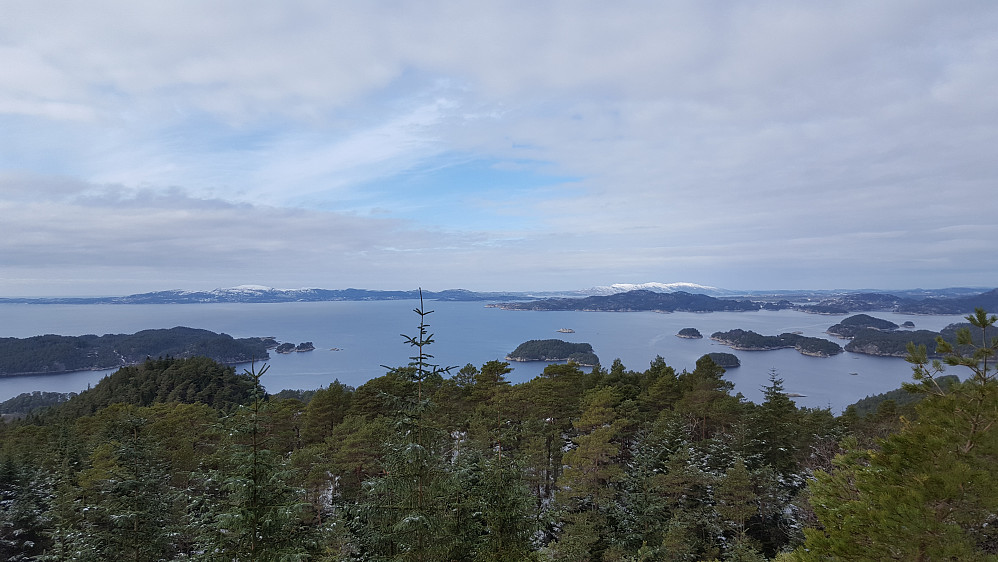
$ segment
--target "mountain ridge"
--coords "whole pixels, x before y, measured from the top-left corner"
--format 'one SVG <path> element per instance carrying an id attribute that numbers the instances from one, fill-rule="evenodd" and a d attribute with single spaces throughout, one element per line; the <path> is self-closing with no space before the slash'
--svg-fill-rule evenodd
<path id="1" fill-rule="evenodd" d="M 589 299 L 627 300 L 619 295 L 642 294 L 647 302 L 636 307 L 617 304 L 611 307 L 618 310 L 682 310 L 671 305 L 660 308 L 651 301 L 699 300 L 696 310 L 704 311 L 729 309 L 733 306 L 740 310 L 751 310 L 743 305 L 718 304 L 709 301 L 752 302 L 768 310 L 791 309 L 820 314 L 845 314 L 858 311 L 889 311 L 913 314 L 964 314 L 978 307 L 998 311 L 998 290 L 961 287 L 929 290 L 923 289 L 884 291 L 867 289 L 854 291 L 840 290 L 738 291 L 685 282 L 667 283 L 650 282 L 638 284 L 620 283 L 581 290 L 524 292 L 505 291 L 479 292 L 463 289 L 448 289 L 440 291 L 300 288 L 296 289 L 281 289 L 260 285 L 241 285 L 204 291 L 177 289 L 120 296 L 85 297 L 0 297 L 0 304 L 187 304 L 210 303 L 265 303 L 351 301 L 414 300 L 421 297 L 427 300 L 501 303 L 499 309 L 512 302 L 538 302 L 557 299 L 569 301 L 567 309 L 596 304 L 592 309 L 603 309 L 603 304 Z"/>

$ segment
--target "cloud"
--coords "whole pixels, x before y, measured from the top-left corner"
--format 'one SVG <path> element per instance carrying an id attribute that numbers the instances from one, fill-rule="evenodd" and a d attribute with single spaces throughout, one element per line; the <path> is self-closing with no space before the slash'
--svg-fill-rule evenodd
<path id="1" fill-rule="evenodd" d="M 995 206 L 986 197 L 998 172 L 992 148 L 998 141 L 998 74 L 998 13 L 986 3 L 854 2 L 803 5 L 795 2 L 712 3 L 486 2 L 465 3 L 175 2 L 146 6 L 110 1 L 74 4 L 44 2 L 21 4 L 0 22 L 0 65 L 9 70 L 0 86 L 0 209 L 16 243 L 3 243 L 1 257 L 33 280 L 32 267 L 104 267 L 156 282 L 164 270 L 199 289 L 204 278 L 238 284 L 260 263 L 289 285 L 377 284 L 394 287 L 414 270 L 445 285 L 551 288 L 649 280 L 773 286 L 785 281 L 855 285 L 989 284 L 996 271 L 974 259 L 981 237 L 993 239 Z"/>

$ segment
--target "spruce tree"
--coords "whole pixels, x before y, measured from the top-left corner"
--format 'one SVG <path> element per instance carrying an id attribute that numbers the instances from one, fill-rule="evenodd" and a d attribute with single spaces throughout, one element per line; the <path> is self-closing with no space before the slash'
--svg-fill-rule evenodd
<path id="1" fill-rule="evenodd" d="M 253 368 L 243 373 L 253 381 L 252 402 L 236 410 L 221 427 L 227 438 L 219 452 L 218 467 L 207 479 L 208 492 L 216 498 L 204 504 L 202 512 L 192 514 L 192 520 L 203 527 L 200 543 L 200 557 L 206 560 L 272 561 L 285 560 L 303 560 L 317 550 L 315 521 L 311 516 L 302 490 L 290 484 L 293 478 L 285 459 L 270 448 L 267 419 L 269 415 L 260 378 L 268 370 L 266 365 L 259 372 Z"/>
<path id="2" fill-rule="evenodd" d="M 434 342 L 426 317 L 433 312 L 425 309 L 420 290 L 420 306 L 413 311 L 420 317 L 416 336 L 401 335 L 415 353 L 406 367 L 391 369 L 392 373 L 412 383 L 413 393 L 399 397 L 388 397 L 394 409 L 393 426 L 381 462 L 383 473 L 364 482 L 364 497 L 359 506 L 358 532 L 365 552 L 371 559 L 426 562 L 445 559 L 453 546 L 449 531 L 453 522 L 447 503 L 453 486 L 452 477 L 441 455 L 441 449 L 448 436 L 441 434 L 430 418 L 434 409 L 427 384 L 441 379 L 449 370 L 431 362 L 433 357 L 426 348 Z"/>

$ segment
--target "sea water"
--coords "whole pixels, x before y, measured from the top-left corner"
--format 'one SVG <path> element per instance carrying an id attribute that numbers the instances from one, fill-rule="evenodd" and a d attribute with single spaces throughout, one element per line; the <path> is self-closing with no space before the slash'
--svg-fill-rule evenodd
<path id="1" fill-rule="evenodd" d="M 732 350 L 708 338 L 712 332 L 739 328 L 770 336 L 792 331 L 845 343 L 823 332 L 845 317 L 786 311 L 692 313 L 540 311 L 510 311 L 487 307 L 481 302 L 426 302 L 426 309 L 434 311 L 425 317 L 435 342 L 425 349 L 434 356 L 431 362 L 457 368 L 469 363 L 479 366 L 490 360 L 501 360 L 525 340 L 554 338 L 591 344 L 606 369 L 618 357 L 629 370 L 644 371 L 658 355 L 678 371 L 694 369 L 696 359 L 709 352 L 730 352 L 738 356 L 742 366 L 728 370 L 725 376 L 746 399 L 759 402 L 771 372 L 784 380 L 785 391 L 794 394 L 798 405 L 831 409 L 835 412 L 866 396 L 894 389 L 911 379 L 911 366 L 901 359 L 876 357 L 846 352 L 829 358 L 807 357 L 792 349 L 753 352 Z M 271 353 L 263 382 L 270 393 L 285 389 L 316 389 L 336 380 L 355 387 L 386 372 L 386 367 L 404 366 L 417 351 L 405 344 L 402 335 L 417 336 L 419 317 L 413 311 L 419 301 L 326 302 L 257 304 L 63 305 L 0 304 L 0 337 L 27 337 L 44 334 L 70 335 L 132 333 L 145 329 L 184 326 L 226 333 L 235 337 L 271 336 L 285 343 L 313 342 L 316 351 L 285 354 Z M 114 370 L 0 378 L 0 401 L 30 391 L 80 392 Z M 918 316 L 879 312 L 872 315 L 899 323 L 912 320 L 918 329 L 938 330 L 964 318 L 958 315 Z M 538 362 L 512 363 L 511 382 L 524 382 L 540 374 L 546 364 Z M 705 337 L 698 340 L 677 338 L 678 330 L 696 327 Z M 558 333 L 561 328 L 573 329 L 575 333 Z"/>

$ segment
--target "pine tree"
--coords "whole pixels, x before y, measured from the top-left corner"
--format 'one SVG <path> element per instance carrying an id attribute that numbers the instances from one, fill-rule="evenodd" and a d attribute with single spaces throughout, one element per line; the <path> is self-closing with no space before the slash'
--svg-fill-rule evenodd
<path id="1" fill-rule="evenodd" d="M 302 436 L 304 443 L 309 444 L 320 443 L 332 434 L 333 429 L 342 422 L 349 408 L 352 395 L 351 388 L 336 380 L 325 388 L 321 388 L 315 392 L 305 409 Z"/>
<path id="2" fill-rule="evenodd" d="M 811 502 L 822 528 L 805 530 L 806 544 L 793 553 L 798 560 L 822 560 L 835 557 L 859 560 L 998 560 L 998 479 L 994 478 L 998 460 L 998 384 L 994 371 L 998 340 L 987 341 L 987 334 L 998 319 L 979 310 L 967 319 L 983 336 L 976 342 L 970 330 L 961 330 L 955 346 L 939 338 L 937 350 L 945 355 L 943 361 L 928 362 L 925 348 L 909 347 L 916 383 L 905 388 L 927 394 L 917 407 L 917 420 L 907 422 L 901 431 L 879 442 L 880 450 L 860 450 L 854 440 L 846 445 L 847 453 L 836 459 L 836 471 L 818 474 L 811 488 Z M 935 378 L 943 369 L 943 364 L 967 367 L 973 374 L 967 381 L 944 387 Z"/>
<path id="3" fill-rule="evenodd" d="M 563 513 L 564 528 L 553 548 L 558 559 L 575 560 L 598 560 L 609 544 L 610 525 L 609 514 L 614 512 L 617 486 L 623 476 L 623 469 L 619 462 L 621 447 L 618 438 L 624 421 L 619 418 L 615 409 L 620 404 L 620 398 L 611 387 L 602 387 L 591 391 L 583 399 L 583 412 L 573 425 L 579 434 L 573 440 L 576 447 L 565 454 L 564 461 L 567 467 L 559 481 L 559 490 L 556 499 Z"/>

